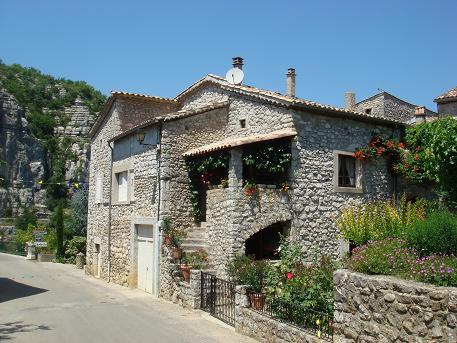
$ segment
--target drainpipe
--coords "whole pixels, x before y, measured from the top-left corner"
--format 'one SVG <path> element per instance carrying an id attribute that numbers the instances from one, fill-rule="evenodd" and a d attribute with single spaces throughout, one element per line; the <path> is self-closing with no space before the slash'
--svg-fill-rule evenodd
<path id="1" fill-rule="evenodd" d="M 155 276 L 155 286 L 154 284 L 156 298 L 160 296 L 160 248 L 162 239 L 161 235 L 160 228 L 162 224 L 161 213 L 162 208 L 161 201 L 161 167 L 162 145 L 162 134 L 163 124 L 162 120 L 159 124 L 159 142 L 157 154 L 157 162 L 158 166 L 157 175 L 158 184 L 157 188 L 158 194 L 157 219 L 157 224 L 155 230 L 155 236 L 158 238 L 154 240 L 155 247 L 154 248 L 155 253 L 154 260 L 156 261 Z"/>
<path id="2" fill-rule="evenodd" d="M 107 260 L 108 267 L 107 265 L 108 273 L 108 282 L 110 282 L 110 278 L 111 270 L 110 266 L 111 248 L 111 223 L 112 201 L 112 178 L 113 164 L 114 146 L 111 145 L 111 142 L 108 142 L 108 145 L 111 151 L 111 158 L 110 165 L 109 178 L 110 182 L 109 193 L 108 215 L 108 262 Z"/>

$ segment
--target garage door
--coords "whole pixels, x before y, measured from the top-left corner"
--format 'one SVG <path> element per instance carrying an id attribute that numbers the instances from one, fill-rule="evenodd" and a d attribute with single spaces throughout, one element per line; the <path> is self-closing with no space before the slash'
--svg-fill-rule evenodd
<path id="1" fill-rule="evenodd" d="M 153 293 L 153 279 L 155 274 L 154 267 L 154 256 L 153 225 L 138 225 L 138 265 L 137 272 L 138 278 L 137 282 L 138 288 L 144 291 L 149 293 Z"/>

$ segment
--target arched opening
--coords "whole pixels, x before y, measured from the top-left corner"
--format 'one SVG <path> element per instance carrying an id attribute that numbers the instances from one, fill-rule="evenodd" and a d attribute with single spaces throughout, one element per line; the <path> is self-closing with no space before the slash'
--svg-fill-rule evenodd
<path id="1" fill-rule="evenodd" d="M 251 255 L 255 256 L 256 260 L 266 259 L 275 260 L 279 259 L 278 249 L 280 244 L 280 237 L 289 235 L 290 227 L 290 221 L 285 222 L 279 222 L 271 225 L 261 230 L 250 237 L 245 241 L 245 253 L 247 256 Z"/>

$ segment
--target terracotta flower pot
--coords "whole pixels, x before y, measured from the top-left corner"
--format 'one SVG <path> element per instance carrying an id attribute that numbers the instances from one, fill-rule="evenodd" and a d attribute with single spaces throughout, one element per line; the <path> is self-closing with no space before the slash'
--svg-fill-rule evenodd
<path id="1" fill-rule="evenodd" d="M 265 295 L 260 293 L 249 293 L 249 296 L 251 307 L 256 310 L 262 310 L 264 306 L 265 300 Z"/>
<path id="2" fill-rule="evenodd" d="M 164 244 L 168 246 L 171 246 L 172 244 L 172 237 L 169 235 L 165 235 L 164 238 Z"/>
<path id="3" fill-rule="evenodd" d="M 182 255 L 182 251 L 181 249 L 177 247 L 173 247 L 171 253 L 173 258 L 176 259 L 181 259 Z"/>
<path id="4" fill-rule="evenodd" d="M 184 279 L 184 281 L 189 282 L 190 278 L 190 272 L 191 266 L 189 265 L 182 265 L 180 266 Z"/>

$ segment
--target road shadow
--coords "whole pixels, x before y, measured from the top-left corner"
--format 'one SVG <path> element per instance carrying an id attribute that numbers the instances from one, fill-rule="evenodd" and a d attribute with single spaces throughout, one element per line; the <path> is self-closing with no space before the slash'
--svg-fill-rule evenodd
<path id="1" fill-rule="evenodd" d="M 20 283 L 8 278 L 0 278 L 0 303 L 15 299 L 34 295 L 49 291 L 47 289 L 43 289 Z"/>
<path id="2" fill-rule="evenodd" d="M 51 330 L 51 328 L 45 325 L 26 324 L 22 321 L 18 321 L 16 322 L 12 322 L 0 324 L 0 341 L 5 340 L 11 340 L 15 338 L 11 336 L 17 333 L 29 332 L 39 330 Z"/>

